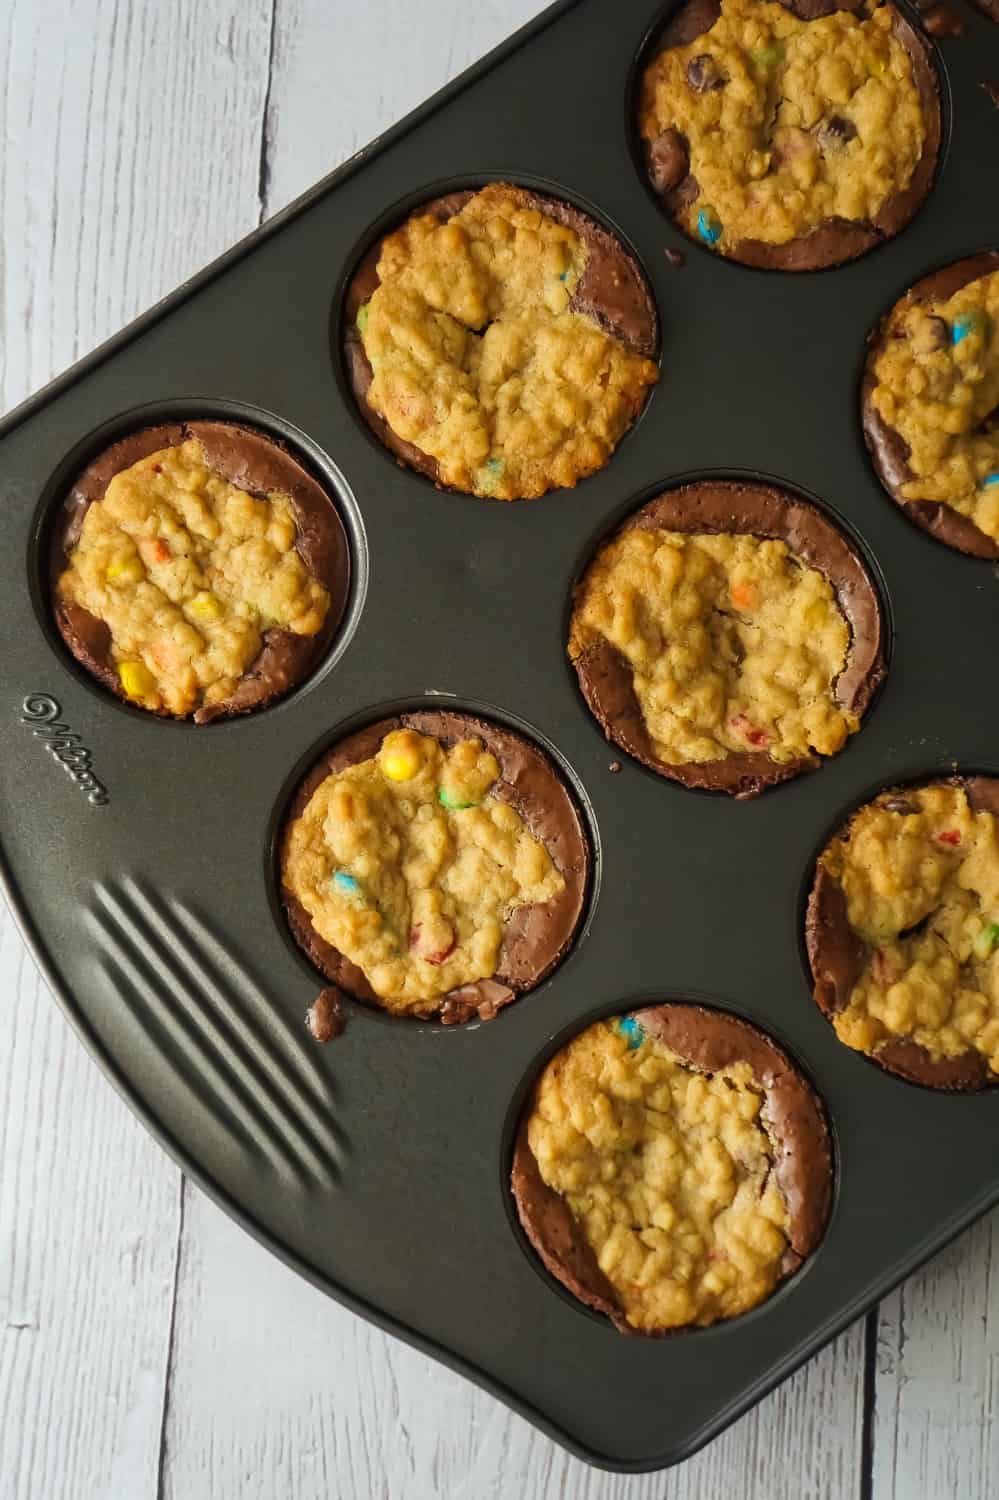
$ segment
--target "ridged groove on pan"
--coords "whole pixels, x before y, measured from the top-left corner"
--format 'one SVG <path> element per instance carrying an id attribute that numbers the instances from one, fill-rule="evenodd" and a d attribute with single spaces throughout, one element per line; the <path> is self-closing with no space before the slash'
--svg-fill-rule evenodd
<path id="1" fill-rule="evenodd" d="M 333 1122 L 329 1088 L 319 1069 L 234 952 L 192 909 L 127 875 L 118 881 L 97 884 L 85 918 L 97 945 L 97 963 L 108 981 L 126 1002 L 136 1022 L 192 1096 L 239 1148 L 263 1156 L 283 1179 L 300 1189 L 329 1187 L 339 1177 L 346 1141 Z"/>

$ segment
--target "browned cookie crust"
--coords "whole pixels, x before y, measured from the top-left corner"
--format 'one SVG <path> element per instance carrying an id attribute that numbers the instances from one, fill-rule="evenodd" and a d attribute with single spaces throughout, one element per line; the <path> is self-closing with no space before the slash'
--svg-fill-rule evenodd
<path id="1" fill-rule="evenodd" d="M 827 577 L 851 632 L 851 648 L 846 667 L 835 683 L 835 701 L 862 718 L 885 672 L 884 633 L 878 594 L 859 555 L 843 535 L 816 507 L 773 486 L 722 481 L 691 484 L 665 493 L 641 508 L 623 527 L 698 533 L 742 533 L 785 541 L 791 552 Z M 740 799 L 750 798 L 819 764 L 817 755 L 780 763 L 764 751 L 733 753 L 720 760 L 668 765 L 656 754 L 634 689 L 631 668 L 623 655 L 607 640 L 588 647 L 574 662 L 583 696 L 609 739 L 650 769 L 690 787 L 723 792 Z"/>
<path id="2" fill-rule="evenodd" d="M 937 271 L 918 281 L 877 326 L 869 337 L 869 347 L 862 385 L 862 416 L 866 443 L 881 482 L 910 519 L 942 543 L 968 555 L 989 559 L 999 558 L 999 543 L 978 527 L 972 519 L 949 505 L 927 501 L 907 501 L 900 493 L 901 486 L 916 478 L 909 466 L 909 447 L 897 431 L 884 422 L 873 404 L 872 394 L 877 383 L 874 365 L 887 340 L 894 336 L 889 325 L 898 324 L 906 312 L 918 303 L 947 300 L 969 283 L 999 270 L 999 252 L 991 251 L 972 256 Z"/>
<path id="3" fill-rule="evenodd" d="M 506 192 L 521 208 L 532 208 L 576 233 L 588 249 L 588 263 L 569 303 L 569 310 L 591 317 L 606 333 L 619 339 L 630 351 L 653 359 L 658 344 L 658 321 L 652 293 L 637 262 L 616 237 L 571 204 L 511 185 Z M 347 377 L 362 416 L 373 435 L 405 466 L 427 476 L 440 489 L 454 488 L 442 482 L 438 461 L 398 435 L 366 399 L 374 375 L 357 324 L 358 312 L 381 284 L 377 268 L 386 238 L 400 226 L 393 226 L 370 247 L 351 279 L 344 299 L 343 350 Z M 477 192 L 471 189 L 446 194 L 413 209 L 408 218 L 430 215 L 442 226 L 461 211 Z"/>
<path id="4" fill-rule="evenodd" d="M 806 234 L 780 244 L 742 238 L 729 252 L 729 258 L 760 268 L 800 272 L 834 266 L 852 260 L 900 232 L 913 217 L 932 187 L 941 143 L 941 117 L 938 81 L 929 43 L 900 10 L 893 8 L 893 33 L 910 58 L 926 132 L 922 153 L 907 187 L 890 198 L 871 221 L 861 222 L 830 217 Z M 680 228 L 687 232 L 678 212 L 698 200 L 701 188 L 689 169 L 688 143 L 677 130 L 667 130 L 655 138 L 642 137 L 647 174 L 653 189 Z M 720 13 L 720 0 L 687 0 L 670 20 L 661 35 L 656 56 L 673 47 L 686 46 L 713 27 Z M 778 0 L 802 21 L 812 21 L 840 10 L 865 15 L 871 9 L 861 0 Z M 638 114 L 644 118 L 651 102 L 653 85 L 649 65 L 642 81 Z"/>
<path id="5" fill-rule="evenodd" d="M 49 543 L 49 580 L 56 626 L 72 654 L 95 678 L 118 697 L 129 701 L 111 657 L 111 634 L 105 622 L 57 592 L 56 585 L 81 534 L 86 513 L 94 502 L 102 500 L 113 476 L 159 450 L 178 446 L 191 439 L 199 441 L 209 467 L 234 485 L 259 498 L 278 490 L 289 497 L 298 530 L 295 548 L 306 569 L 328 591 L 330 603 L 321 631 L 308 637 L 278 627 L 265 632 L 263 647 L 228 700 L 200 708 L 192 717 L 200 724 L 261 708 L 285 694 L 306 677 L 325 652 L 343 616 L 349 591 L 350 557 L 346 531 L 335 506 L 323 488 L 277 440 L 240 424 L 206 420 L 158 425 L 135 432 L 106 448 L 81 472 L 56 515 Z"/>
<path id="6" fill-rule="evenodd" d="M 739 1062 L 748 1063 L 765 1100 L 761 1119 L 772 1149 L 772 1171 L 787 1209 L 787 1248 L 780 1268 L 782 1280 L 793 1274 L 821 1242 L 830 1212 L 833 1174 L 830 1139 L 825 1117 L 815 1092 L 784 1052 L 758 1029 L 736 1016 L 694 1005 L 666 1004 L 633 1011 L 630 1016 L 649 1037 L 660 1042 L 693 1071 L 708 1075 Z M 545 1183 L 528 1141 L 528 1122 L 538 1097 L 536 1089 L 526 1104 L 514 1146 L 511 1186 L 521 1225 L 546 1269 L 581 1302 L 608 1317 L 622 1333 L 663 1337 L 686 1330 L 679 1328 L 638 1330 L 627 1321 L 619 1295 L 598 1264 L 596 1255 L 564 1197 Z"/>
<path id="7" fill-rule="evenodd" d="M 850 924 L 842 885 L 819 863 L 807 905 L 805 933 L 807 951 L 813 979 L 813 996 L 818 1006 L 830 1020 L 846 1009 L 868 958 L 868 946 Z M 960 1055 L 936 1057 L 910 1037 L 897 1037 L 882 1043 L 871 1056 L 888 1071 L 912 1082 L 949 1091 L 973 1091 L 999 1084 L 984 1055 L 972 1046 Z M 999 816 L 999 778 L 958 776 L 924 784 L 962 787 L 972 810 Z M 906 787 L 883 793 L 876 801 L 892 811 L 903 812 L 908 808 Z M 844 838 L 850 827 L 849 820 L 834 838 Z"/>
<path id="8" fill-rule="evenodd" d="M 590 869 L 590 847 L 576 805 L 546 755 L 519 735 L 471 715 L 420 710 L 385 719 L 347 737 L 319 759 L 296 789 L 286 814 L 280 852 L 281 898 L 293 936 L 315 966 L 339 987 L 365 1002 L 380 1004 L 363 971 L 318 934 L 305 908 L 283 879 L 289 830 L 327 776 L 375 756 L 388 733 L 405 728 L 433 739 L 446 750 L 467 737 L 476 737 L 500 764 L 500 776 L 490 793 L 511 806 L 545 849 L 564 881 L 564 889 L 546 904 L 517 907 L 506 924 L 494 976 L 461 986 L 418 1014 L 437 1017 L 446 1024 L 459 1024 L 475 1018 L 492 1019 L 501 1008 L 538 984 L 557 965 L 570 948 L 584 908 Z"/>

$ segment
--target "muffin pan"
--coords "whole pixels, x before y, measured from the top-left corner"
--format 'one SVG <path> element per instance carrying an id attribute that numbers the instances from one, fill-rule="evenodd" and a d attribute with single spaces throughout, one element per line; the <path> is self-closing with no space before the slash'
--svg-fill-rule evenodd
<path id="1" fill-rule="evenodd" d="M 93 1053 L 142 1118 L 207 1191 L 264 1243 L 333 1296 L 476 1379 L 585 1459 L 618 1470 L 652 1470 L 689 1456 L 999 1198 L 995 1092 L 951 1097 L 896 1079 L 840 1044 L 812 999 L 803 946 L 804 905 L 817 852 L 850 811 L 883 787 L 960 770 L 999 775 L 990 693 L 999 595 L 992 566 L 947 549 L 909 523 L 878 483 L 862 441 L 858 395 L 867 333 L 910 285 L 939 266 L 990 247 L 999 229 L 987 206 L 999 118 L 981 82 L 999 75 L 999 32 L 972 11 L 937 55 L 949 123 L 935 189 L 913 223 L 892 241 L 840 269 L 794 276 L 733 265 L 683 240 L 644 186 L 630 123 L 636 65 L 663 10 L 646 0 L 559 4 L 255 236 L 5 420 L 0 437 L 6 744 L 0 775 L 4 872 L 10 899 L 43 971 Z M 837 1189 L 827 1235 L 804 1269 L 751 1314 L 679 1339 L 628 1339 L 571 1300 L 543 1270 L 516 1224 L 508 1184 L 514 1136 L 527 1091 L 551 1052 L 595 1018 L 670 998 L 717 1006 L 758 1025 L 791 1054 L 815 1084 L 833 1129 Z M 580 803 L 595 853 L 588 913 L 570 954 L 539 988 L 488 1023 L 452 1027 L 393 1019 L 348 1000 L 346 1032 L 325 1048 L 311 1040 L 302 1017 L 322 985 L 284 927 L 274 868 L 275 836 L 292 790 L 318 755 L 356 727 L 442 702 L 525 732 L 549 752 Z M 374 237 L 428 197 L 502 177 L 574 202 L 623 236 L 650 277 L 662 324 L 663 378 L 606 468 L 574 489 L 512 506 L 436 491 L 427 479 L 399 468 L 363 427 L 339 363 L 343 290 Z M 880 584 L 895 636 L 885 685 L 860 732 L 820 770 L 745 802 L 669 784 L 609 747 L 583 702 L 564 652 L 572 587 L 601 537 L 665 487 L 706 477 L 767 478 L 818 499 L 854 540 Z M 335 643 L 309 679 L 272 708 L 205 728 L 158 720 L 115 700 L 71 661 L 52 624 L 45 587 L 46 529 L 73 478 L 104 445 L 144 425 L 197 418 L 235 419 L 279 436 L 336 497 L 353 553 L 351 595 Z"/>

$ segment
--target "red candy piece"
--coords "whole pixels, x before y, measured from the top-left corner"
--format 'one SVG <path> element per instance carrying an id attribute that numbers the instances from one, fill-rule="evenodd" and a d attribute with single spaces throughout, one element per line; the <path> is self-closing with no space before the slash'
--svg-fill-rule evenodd
<path id="1" fill-rule="evenodd" d="M 956 846 L 960 844 L 961 840 L 961 833 L 957 830 L 944 830 L 938 836 L 938 840 L 941 842 L 951 846 Z"/>
<path id="2" fill-rule="evenodd" d="M 456 945 L 456 940 L 453 935 L 450 942 L 446 947 L 433 950 L 425 951 L 422 934 L 422 926 L 418 924 L 411 931 L 409 943 L 410 949 L 419 957 L 431 964 L 437 966 L 446 960 L 455 949 Z"/>
<path id="3" fill-rule="evenodd" d="M 766 731 L 754 725 L 747 715 L 738 712 L 732 718 L 730 722 L 732 728 L 741 733 L 752 747 L 762 748 L 769 744 L 770 737 Z"/>

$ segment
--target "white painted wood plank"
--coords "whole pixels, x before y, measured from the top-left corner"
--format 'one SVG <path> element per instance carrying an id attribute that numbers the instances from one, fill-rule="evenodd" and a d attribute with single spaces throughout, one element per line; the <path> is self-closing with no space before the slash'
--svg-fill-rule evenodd
<path id="1" fill-rule="evenodd" d="M 189 1186 L 177 1306 L 175 1358 L 167 1425 L 164 1500 L 328 1500 L 594 1500 L 715 1500 L 724 1495 L 769 1500 L 849 1500 L 858 1493 L 862 1392 L 862 1328 L 858 1325 L 688 1465 L 665 1474 L 626 1478 L 591 1469 L 454 1373 L 363 1323 L 291 1274 L 219 1213 L 195 1188 Z"/>
<path id="2" fill-rule="evenodd" d="M 267 76 L 270 0 L 242 6 L 236 18 L 221 0 L 182 0 L 147 6 L 120 0 L 7 0 L 0 8 L 0 407 L 6 410 L 257 223 L 261 119 Z M 0 979 L 7 1044 L 0 1049 L 0 1492 L 5 1500 L 153 1500 L 157 1493 L 163 1406 L 177 1249 L 180 1175 L 99 1075 L 41 983 L 6 911 L 0 912 Z"/>
<path id="3" fill-rule="evenodd" d="M 235 7 L 218 0 L 175 0 L 147 5 L 130 0 L 6 0 L 0 7 L 0 125 L 0 222 L 2 229 L 0 409 L 6 410 L 173 288 L 259 222 L 259 162 L 270 36 L 271 0 L 247 0 Z"/>
<path id="4" fill-rule="evenodd" d="M 999 1485 L 999 1316 L 994 1269 L 999 1263 L 999 1214 L 997 1210 L 900 1288 L 881 1308 L 874 1432 L 873 1500 L 950 1500 L 954 1497 L 993 1497 Z"/>
<path id="5" fill-rule="evenodd" d="M 423 101 L 444 84 L 546 7 L 547 0 L 444 0 L 369 0 L 364 5 L 345 0 L 277 0 L 273 71 L 267 125 L 270 158 L 265 211 L 272 214 Z"/>
<path id="6" fill-rule="evenodd" d="M 4 993 L 4 1046 L 0 1050 L 0 1491 L 6 1500 L 122 1500 L 152 1500 L 156 1490 L 161 1418 L 176 1254 L 179 1175 L 91 1064 L 38 976 L 6 910 L 0 907 L 0 992 Z"/>

